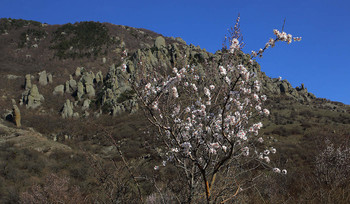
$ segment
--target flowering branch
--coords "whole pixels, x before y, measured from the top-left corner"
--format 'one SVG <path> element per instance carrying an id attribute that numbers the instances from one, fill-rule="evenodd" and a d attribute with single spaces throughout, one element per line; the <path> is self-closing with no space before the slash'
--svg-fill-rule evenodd
<path id="1" fill-rule="evenodd" d="M 211 201 L 211 193 L 217 173 L 225 166 L 245 165 L 245 162 L 258 161 L 263 164 L 270 163 L 269 154 L 277 153 L 274 147 L 265 147 L 261 145 L 264 141 L 262 137 L 258 137 L 259 131 L 262 127 L 262 123 L 255 121 L 257 116 L 266 116 L 270 114 L 269 110 L 263 108 L 263 103 L 268 98 L 260 93 L 261 85 L 255 73 L 250 72 L 249 68 L 240 63 L 238 54 L 244 44 L 238 40 L 242 38 L 239 29 L 239 16 L 234 29 L 229 38 L 230 48 L 222 54 L 220 63 L 216 66 L 207 66 L 204 74 L 194 65 L 185 65 L 179 69 L 174 67 L 168 75 L 161 75 L 157 73 L 151 73 L 144 77 L 135 78 L 133 88 L 142 104 L 146 115 L 151 124 L 157 127 L 159 135 L 165 143 L 167 157 L 163 164 L 168 162 L 173 163 L 185 172 L 190 186 L 191 191 L 197 187 L 196 183 L 203 182 L 207 203 Z M 292 35 L 274 29 L 275 39 L 270 39 L 263 49 L 258 52 L 253 51 L 250 59 L 262 54 L 269 46 L 273 47 L 277 41 L 292 42 Z M 286 170 L 272 169 L 277 173 L 286 173 Z M 294 41 L 298 41 L 302 38 L 294 38 Z M 191 192 L 189 200 L 193 198 Z M 159 170 L 159 165 L 154 168 Z"/>

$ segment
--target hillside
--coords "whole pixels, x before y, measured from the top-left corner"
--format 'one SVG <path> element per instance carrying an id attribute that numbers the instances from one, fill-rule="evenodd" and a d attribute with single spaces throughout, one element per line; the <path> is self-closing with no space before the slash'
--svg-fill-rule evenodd
<path id="1" fill-rule="evenodd" d="M 69 189 L 75 189 L 76 200 L 85 198 L 84 202 L 92 203 L 137 202 L 136 189 L 120 156 L 121 151 L 140 182 L 143 195 L 149 203 L 159 201 L 158 190 L 167 196 L 168 202 L 178 202 L 176 195 L 182 193 L 181 183 L 183 178 L 177 174 L 174 167 L 168 166 L 158 173 L 152 168 L 161 161 L 161 140 L 156 136 L 155 129 L 151 128 L 136 99 L 135 93 L 128 82 L 134 75 L 147 75 L 143 70 L 166 73 L 174 67 L 193 65 L 205 76 L 207 66 L 218 66 L 226 50 L 210 53 L 198 46 L 188 45 L 181 38 L 166 37 L 148 30 L 96 22 L 85 22 L 61 25 L 49 25 L 33 21 L 0 18 L 0 112 L 3 118 L 0 122 L 0 203 L 14 203 L 23 201 L 23 192 L 34 192 L 33 184 L 39 184 L 42 188 L 36 191 L 48 194 L 45 179 L 53 173 L 59 178 L 69 178 L 69 188 L 57 194 L 69 195 Z M 266 105 L 271 112 L 270 116 L 263 120 L 262 136 L 278 149 L 278 155 L 274 156 L 276 163 L 285 166 L 289 172 L 284 178 L 267 173 L 257 182 L 256 189 L 247 189 L 233 202 L 242 203 L 279 203 L 284 201 L 288 203 L 346 203 L 350 201 L 349 170 L 344 170 L 342 179 L 324 180 L 317 169 L 317 158 L 330 142 L 341 151 L 347 148 L 350 132 L 350 106 L 320 98 L 307 91 L 303 84 L 295 88 L 286 80 L 268 78 L 256 61 L 250 62 L 250 55 L 240 52 L 237 58 L 237 63 L 242 63 L 255 73 L 262 84 L 262 92 L 268 96 Z M 22 128 L 17 128 L 11 119 L 12 105 L 17 105 L 21 113 Z M 349 168 L 350 162 L 347 157 L 342 164 L 330 164 L 329 169 Z M 176 183 L 167 183 L 169 178 L 180 181 Z"/>

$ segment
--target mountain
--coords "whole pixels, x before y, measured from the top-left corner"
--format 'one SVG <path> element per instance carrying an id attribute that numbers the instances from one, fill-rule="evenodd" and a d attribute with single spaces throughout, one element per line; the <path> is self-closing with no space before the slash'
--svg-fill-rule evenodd
<path id="1" fill-rule="evenodd" d="M 134 184 L 130 179 L 120 156 L 120 151 L 129 162 L 135 174 L 139 175 L 143 195 L 149 199 L 157 194 L 157 188 L 149 175 L 157 176 L 157 182 L 169 189 L 164 191 L 170 202 L 176 202 L 174 194 L 182 192 L 177 184 L 167 186 L 166 179 L 172 176 L 181 181 L 181 176 L 174 176 L 175 170 L 170 167 L 159 174 L 153 173 L 153 166 L 159 163 L 161 151 L 159 138 L 155 137 L 155 130 L 151 128 L 137 102 L 136 97 L 128 82 L 133 73 L 144 75 L 142 67 L 152 71 L 156 69 L 166 73 L 174 67 L 193 65 L 204 74 L 206 65 L 218 66 L 225 50 L 218 51 L 214 54 L 195 46 L 186 44 L 181 38 L 165 37 L 149 30 L 96 22 L 83 22 L 61 25 L 49 25 L 34 21 L 2 18 L 0 22 L 0 96 L 0 112 L 4 119 L 0 121 L 0 201 L 4 203 L 13 203 L 35 198 L 30 197 L 32 190 L 47 195 L 45 178 L 54 173 L 59 182 L 69 179 L 69 188 L 77 189 L 76 194 L 92 202 L 136 202 L 136 192 Z M 346 194 L 350 188 L 347 183 L 335 184 L 336 178 L 330 181 L 321 180 L 315 163 L 326 147 L 331 143 L 341 151 L 347 144 L 347 139 L 350 135 L 350 106 L 320 98 L 307 91 L 303 84 L 298 87 L 293 88 L 287 80 L 273 79 L 266 76 L 259 64 L 250 60 L 250 55 L 240 52 L 237 60 L 255 73 L 262 84 L 262 90 L 268 97 L 266 104 L 271 112 L 270 117 L 263 120 L 264 127 L 262 135 L 271 141 L 271 145 L 278 147 L 279 153 L 276 159 L 291 172 L 284 178 L 270 176 L 268 181 L 257 183 L 261 195 L 254 192 L 242 193 L 237 202 L 252 203 L 285 201 L 290 203 L 301 202 L 323 202 L 327 199 L 336 202 L 345 202 L 350 200 L 349 196 L 338 198 L 343 188 Z M 14 104 L 20 109 L 21 128 L 16 128 L 11 110 Z M 329 168 L 339 168 L 350 164 L 332 164 Z M 63 190 L 56 194 L 69 195 L 69 190 Z M 106 195 L 117 192 L 115 199 Z M 348 181 L 350 177 L 346 172 L 343 180 Z M 330 193 L 326 199 L 324 192 Z M 251 199 L 246 195 L 252 193 Z M 113 141 L 117 142 L 117 146 L 113 145 Z M 32 186 L 39 183 L 39 187 Z M 313 195 L 319 195 L 317 199 Z"/>

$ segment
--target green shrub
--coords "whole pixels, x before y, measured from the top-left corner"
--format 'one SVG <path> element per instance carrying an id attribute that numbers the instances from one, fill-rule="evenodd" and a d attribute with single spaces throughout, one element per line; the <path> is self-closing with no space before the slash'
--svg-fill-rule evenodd
<path id="1" fill-rule="evenodd" d="M 73 24 L 69 23 L 64 25 L 60 27 L 54 32 L 53 37 L 51 49 L 53 49 L 56 51 L 55 55 L 60 58 L 78 58 L 95 56 L 95 57 L 103 53 L 113 41 L 109 35 L 108 28 L 104 25 L 98 22 L 91 22 L 82 22 Z"/>

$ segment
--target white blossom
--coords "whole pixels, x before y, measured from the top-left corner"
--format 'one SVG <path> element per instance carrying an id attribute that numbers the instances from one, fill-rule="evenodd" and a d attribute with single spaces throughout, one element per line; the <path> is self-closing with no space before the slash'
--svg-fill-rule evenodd
<path id="1" fill-rule="evenodd" d="M 124 64 L 122 66 L 122 70 L 121 68 L 122 72 L 126 72 L 127 66 L 128 65 Z"/>
<path id="2" fill-rule="evenodd" d="M 271 147 L 270 150 L 272 154 L 274 154 L 278 151 L 273 147 Z"/>
<path id="3" fill-rule="evenodd" d="M 263 109 L 263 112 L 265 116 L 268 116 L 270 113 L 271 112 L 267 109 Z"/>
<path id="4" fill-rule="evenodd" d="M 177 90 L 177 88 L 176 87 L 172 87 L 172 93 L 175 98 L 178 98 L 179 96 Z"/>
<path id="5" fill-rule="evenodd" d="M 288 170 L 284 169 L 281 171 L 283 172 L 281 173 L 286 175 L 287 173 L 287 171 Z"/>
<path id="6" fill-rule="evenodd" d="M 273 172 L 277 173 L 281 173 L 281 170 L 278 168 L 273 168 Z"/>
<path id="7" fill-rule="evenodd" d="M 238 39 L 234 38 L 235 39 L 232 39 L 230 47 L 230 53 L 234 53 L 234 51 L 239 49 L 240 47 Z"/>
<path id="8" fill-rule="evenodd" d="M 221 75 L 226 75 L 227 74 L 226 70 L 223 66 L 219 66 L 219 70 Z"/>
<path id="9" fill-rule="evenodd" d="M 151 83 L 147 83 L 145 87 L 146 90 L 149 90 L 151 87 Z"/>

